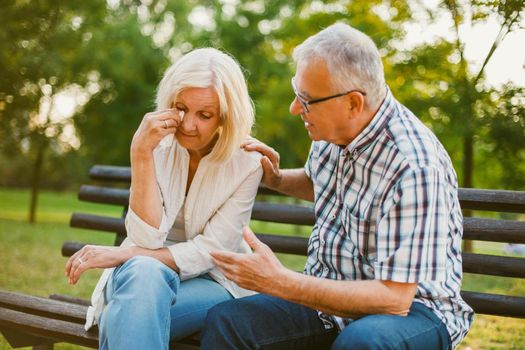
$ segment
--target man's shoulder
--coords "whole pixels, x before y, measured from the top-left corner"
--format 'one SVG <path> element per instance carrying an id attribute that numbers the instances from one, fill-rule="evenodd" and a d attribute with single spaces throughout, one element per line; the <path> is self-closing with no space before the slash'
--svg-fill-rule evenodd
<path id="1" fill-rule="evenodd" d="M 398 102 L 398 107 L 390 119 L 386 129 L 392 145 L 399 152 L 399 156 L 409 163 L 411 167 L 422 167 L 436 165 L 439 163 L 446 151 L 434 133 L 417 117 L 406 107 Z"/>

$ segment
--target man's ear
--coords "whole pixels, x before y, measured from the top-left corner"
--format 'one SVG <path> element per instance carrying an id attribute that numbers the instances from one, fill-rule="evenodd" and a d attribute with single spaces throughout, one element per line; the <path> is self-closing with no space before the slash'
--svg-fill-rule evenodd
<path id="1" fill-rule="evenodd" d="M 353 92 L 347 95 L 347 104 L 349 113 L 351 117 L 351 118 L 355 118 L 363 112 L 365 105 L 364 96 L 361 94 L 357 92 Z"/>

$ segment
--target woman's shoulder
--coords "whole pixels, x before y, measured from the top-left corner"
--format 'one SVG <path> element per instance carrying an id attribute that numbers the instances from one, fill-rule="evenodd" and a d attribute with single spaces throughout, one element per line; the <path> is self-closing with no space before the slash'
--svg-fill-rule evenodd
<path id="1" fill-rule="evenodd" d="M 255 167 L 260 166 L 260 161 L 262 157 L 262 154 L 256 151 L 247 151 L 242 148 L 238 148 L 240 149 L 235 150 L 232 156 L 231 161 L 236 164 L 241 164 L 254 166 Z"/>

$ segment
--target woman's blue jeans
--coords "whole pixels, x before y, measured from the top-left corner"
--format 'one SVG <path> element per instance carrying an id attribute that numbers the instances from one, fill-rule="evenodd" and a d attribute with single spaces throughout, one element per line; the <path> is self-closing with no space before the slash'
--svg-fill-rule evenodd
<path id="1" fill-rule="evenodd" d="M 308 350 L 331 349 L 335 350 L 346 349 L 360 350 L 365 349 L 448 349 L 450 345 L 449 335 L 445 326 L 433 312 L 421 303 L 413 302 L 408 316 L 380 315 L 365 316 L 353 322 L 339 333 L 333 328 L 326 330 L 316 311 L 307 307 L 267 295 L 260 294 L 218 304 L 209 311 L 201 337 L 201 349 L 276 349 L 291 350 L 295 349 Z"/>
<path id="2" fill-rule="evenodd" d="M 139 256 L 131 259 L 115 269 L 105 288 L 105 306 L 99 320 L 99 348 L 115 350 L 122 349 L 168 349 L 170 341 L 181 339 L 202 329 L 207 312 L 214 305 L 233 298 L 228 291 L 206 275 L 181 282 L 177 273 L 159 261 L 153 258 Z"/>

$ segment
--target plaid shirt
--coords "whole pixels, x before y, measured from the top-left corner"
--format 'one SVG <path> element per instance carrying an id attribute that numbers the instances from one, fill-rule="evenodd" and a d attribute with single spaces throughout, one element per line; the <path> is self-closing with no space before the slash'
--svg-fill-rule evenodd
<path id="1" fill-rule="evenodd" d="M 306 174 L 314 184 L 316 221 L 308 244 L 308 256 L 304 272 L 309 275 L 337 280 L 370 280 L 375 279 L 418 284 L 415 300 L 429 307 L 446 324 L 453 346 L 457 345 L 469 330 L 473 317 L 473 310 L 461 299 L 460 292 L 462 273 L 461 240 L 462 236 L 462 215 L 457 196 L 457 178 L 448 154 L 432 132 L 388 91 L 385 100 L 369 125 L 345 148 L 326 142 L 313 142 L 305 168 Z M 319 314 L 325 323 L 334 321 L 340 330 L 350 323 L 351 319 Z"/>

